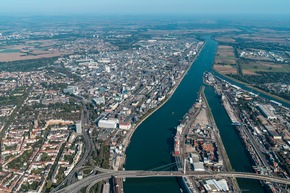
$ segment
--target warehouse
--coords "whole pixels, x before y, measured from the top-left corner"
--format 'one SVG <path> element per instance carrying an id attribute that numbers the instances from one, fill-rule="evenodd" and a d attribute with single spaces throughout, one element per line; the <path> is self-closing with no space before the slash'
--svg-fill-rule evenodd
<path id="1" fill-rule="evenodd" d="M 277 118 L 277 117 L 274 112 L 276 110 L 270 105 L 263 105 L 259 104 L 258 107 L 258 108 L 264 117 L 270 120 L 278 119 Z"/>
<path id="2" fill-rule="evenodd" d="M 111 119 L 101 119 L 98 123 L 98 127 L 103 128 L 117 128 L 117 124 L 119 123 L 119 120 L 114 118 L 109 118 Z"/>

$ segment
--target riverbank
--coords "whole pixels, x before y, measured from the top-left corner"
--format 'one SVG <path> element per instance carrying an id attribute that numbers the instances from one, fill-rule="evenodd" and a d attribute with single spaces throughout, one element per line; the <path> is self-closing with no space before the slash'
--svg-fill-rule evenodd
<path id="1" fill-rule="evenodd" d="M 221 154 L 222 160 L 223 158 L 224 166 L 226 171 L 234 171 L 231 164 L 228 156 L 224 145 L 220 135 L 219 130 L 214 119 L 213 115 L 211 110 L 204 92 L 204 85 L 202 88 L 201 96 L 202 98 L 205 102 L 207 108 L 206 112 L 207 111 L 208 116 L 213 128 L 217 144 L 218 150 Z M 236 179 L 237 178 L 234 178 L 232 179 L 233 187 L 235 190 L 235 191 L 240 192 L 240 188 Z"/>
<path id="2" fill-rule="evenodd" d="M 198 93 L 202 84 L 203 72 L 211 70 L 212 66 L 217 47 L 217 43 L 208 36 L 204 38 L 206 43 L 186 75 L 170 99 L 157 111 L 139 126 L 132 138 L 131 144 L 127 149 L 126 154 L 127 158 L 125 166 L 127 170 L 150 170 L 167 165 L 173 164 L 171 153 L 174 147 L 173 136 L 176 132 L 176 128 L 180 123 L 184 116 L 196 101 Z M 177 178 L 159 178 L 157 179 L 148 178 L 144 179 L 127 179 L 124 188 L 125 192 L 129 193 L 133 193 L 137 191 L 140 193 L 148 193 L 146 192 L 157 193 L 163 192 L 172 193 L 180 192 L 180 184 Z"/>
<path id="3" fill-rule="evenodd" d="M 210 86 L 206 86 L 205 90 L 205 94 L 207 98 L 209 104 L 214 118 L 217 126 L 219 129 L 219 133 L 221 137 L 233 170 L 237 172 L 253 172 L 252 161 L 249 156 L 245 147 L 237 131 L 233 125 L 223 105 L 222 105 L 220 96 L 217 95 L 214 87 Z M 241 190 L 248 190 L 248 192 L 264 193 L 265 192 L 259 181 L 242 179 L 237 179 L 238 184 Z"/>
<path id="4" fill-rule="evenodd" d="M 252 86 L 249 84 L 236 79 L 227 75 L 222 74 L 214 69 L 213 67 L 212 70 L 213 71 L 217 74 L 221 76 L 227 77 L 226 78 L 243 85 L 258 92 L 262 93 L 277 100 L 279 100 L 290 105 L 290 101 L 276 95 L 274 95 L 270 93 L 253 86 Z"/>
<path id="5" fill-rule="evenodd" d="M 123 146 L 124 152 L 126 152 L 126 150 L 130 143 L 132 137 L 134 133 L 141 124 L 154 113 L 162 107 L 172 96 L 175 92 L 178 87 L 191 68 L 193 64 L 198 57 L 200 53 L 203 49 L 206 43 L 205 41 L 198 52 L 190 62 L 189 62 L 190 64 L 183 74 L 174 87 L 171 91 L 169 91 L 168 95 L 157 107 L 152 110 L 149 110 L 141 119 L 127 134 L 122 144 Z M 121 162 L 122 168 L 126 162 L 126 154 L 122 164 Z"/>
<path id="6" fill-rule="evenodd" d="M 197 157 L 199 153 L 198 146 L 196 140 L 201 140 L 203 137 L 202 143 L 208 144 L 208 145 L 212 143 L 211 138 L 213 140 L 217 149 L 216 158 L 203 158 L 201 155 L 200 159 L 215 159 L 219 160 L 216 166 L 207 169 L 205 170 L 212 171 L 233 171 L 232 167 L 227 154 L 214 119 L 212 114 L 204 92 L 205 87 L 201 86 L 197 96 L 198 96 L 198 99 L 192 106 L 184 116 L 176 130 L 176 133 L 174 137 L 174 146 L 173 157 L 176 163 L 177 170 L 182 171 L 186 168 L 190 170 L 191 170 L 193 166 L 195 170 L 194 164 L 199 163 L 203 163 L 196 160 L 196 155 Z M 199 179 L 192 180 L 192 179 L 188 177 L 184 177 L 180 179 L 182 182 L 181 184 L 187 192 L 194 192 L 197 188 L 194 181 Z M 232 190 L 236 191 L 240 191 L 238 184 L 236 179 L 227 179 L 228 183 Z M 189 160 L 190 164 L 190 169 L 188 164 L 185 164 L 186 160 Z M 204 162 L 204 167 L 209 167 L 208 163 Z M 209 136 L 198 133 L 211 133 Z M 195 150 L 193 150 L 191 144 L 195 146 Z"/>

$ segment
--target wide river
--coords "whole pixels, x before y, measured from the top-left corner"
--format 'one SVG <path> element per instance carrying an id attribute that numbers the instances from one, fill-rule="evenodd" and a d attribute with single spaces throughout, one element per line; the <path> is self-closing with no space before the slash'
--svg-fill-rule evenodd
<path id="1" fill-rule="evenodd" d="M 127 158 L 125 166 L 126 170 L 136 170 L 145 169 L 150 170 L 173 162 L 171 155 L 173 144 L 173 135 L 176 127 L 185 114 L 195 102 L 197 98 L 197 94 L 200 88 L 203 85 L 202 78 L 204 71 L 211 71 L 214 59 L 217 49 L 217 42 L 207 37 L 205 46 L 173 95 L 170 100 L 141 124 L 135 132 L 131 140 L 131 142 L 126 152 Z M 213 88 L 206 87 L 205 93 L 212 111 L 226 149 L 232 165 L 235 171 L 243 171 L 252 172 L 250 160 L 246 154 L 246 150 L 243 146 L 223 107 L 220 103 L 220 99 L 216 97 Z M 176 178 L 172 177 L 166 178 L 154 178 L 132 179 L 126 179 L 124 186 L 124 193 L 176 193 L 180 192 L 180 187 Z M 238 180 L 241 189 L 247 192 L 263 193 L 264 192 L 258 181 L 252 180 Z"/>

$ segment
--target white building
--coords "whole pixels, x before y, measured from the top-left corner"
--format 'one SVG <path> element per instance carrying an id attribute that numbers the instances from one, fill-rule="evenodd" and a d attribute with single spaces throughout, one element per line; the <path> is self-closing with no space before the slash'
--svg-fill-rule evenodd
<path id="1" fill-rule="evenodd" d="M 110 107 L 113 111 L 114 110 L 118 107 L 119 103 L 113 103 L 115 104 L 111 104 Z"/>
<path id="2" fill-rule="evenodd" d="M 101 97 L 99 97 L 92 99 L 93 101 L 96 105 L 105 104 L 105 97 L 103 96 Z"/>
<path id="3" fill-rule="evenodd" d="M 272 120 L 277 119 L 277 116 L 275 114 L 275 110 L 272 105 L 265 105 L 259 104 L 258 107 L 260 111 L 263 115 L 266 118 L 270 120 Z"/>
<path id="4" fill-rule="evenodd" d="M 119 120 L 114 118 L 109 118 L 111 119 L 101 119 L 98 123 L 98 127 L 103 128 L 117 128 L 117 124 L 119 123 Z"/>
<path id="5" fill-rule="evenodd" d="M 205 171 L 205 170 L 203 162 L 193 162 L 194 171 Z"/>
<path id="6" fill-rule="evenodd" d="M 164 100 L 165 99 L 165 95 L 163 96 L 158 97 L 158 101 L 160 102 Z"/>
<path id="7" fill-rule="evenodd" d="M 79 134 L 83 133 L 82 132 L 82 126 L 81 121 L 77 123 L 76 124 L 76 132 Z"/>
<path id="8" fill-rule="evenodd" d="M 105 69 L 106 72 L 110 73 L 111 71 L 109 66 L 106 66 Z"/>
<path id="9" fill-rule="evenodd" d="M 74 95 L 78 94 L 78 87 L 76 86 L 67 86 L 67 88 L 62 90 L 64 91 L 62 92 L 69 94 L 74 94 Z"/>
<path id="10" fill-rule="evenodd" d="M 184 126 L 185 125 L 182 124 L 178 125 L 176 129 L 177 129 L 177 133 L 180 134 L 181 134 L 184 127 Z"/>
<path id="11" fill-rule="evenodd" d="M 224 179 L 222 179 L 218 181 L 214 179 L 210 180 L 205 181 L 204 188 L 205 186 L 206 191 L 211 192 L 225 192 L 229 191 L 229 188 L 226 180 Z"/>

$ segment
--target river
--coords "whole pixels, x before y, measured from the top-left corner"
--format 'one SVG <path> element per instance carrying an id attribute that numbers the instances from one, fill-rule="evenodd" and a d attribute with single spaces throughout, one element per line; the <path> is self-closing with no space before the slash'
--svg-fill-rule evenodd
<path id="1" fill-rule="evenodd" d="M 126 152 L 127 158 L 125 168 L 128 170 L 146 169 L 148 170 L 172 163 L 171 153 L 173 146 L 173 136 L 175 127 L 179 124 L 179 122 L 197 99 L 197 94 L 202 84 L 202 78 L 204 71 L 211 71 L 214 59 L 217 49 L 217 42 L 207 37 L 206 44 L 175 92 L 168 102 L 164 105 L 141 124 L 135 132 L 128 147 Z M 224 107 L 217 105 L 221 103 L 215 97 L 211 88 L 206 88 L 206 94 L 214 115 L 217 125 L 221 132 L 221 136 L 233 167 L 237 171 L 250 171 L 250 161 L 245 153 L 246 150 L 238 139 L 239 138 L 233 127 L 229 126 L 231 123 L 227 116 L 219 116 L 220 111 Z M 124 185 L 124 189 L 125 193 L 176 193 L 180 192 L 180 188 L 176 178 L 144 178 L 142 179 L 127 179 Z M 253 180 L 239 180 L 242 189 L 257 193 L 264 192 L 258 182 Z M 235 139 L 233 143 L 232 139 Z"/>
<path id="2" fill-rule="evenodd" d="M 205 90 L 205 94 L 207 99 L 213 115 L 217 126 L 220 132 L 220 135 L 231 163 L 232 167 L 235 171 L 248 172 L 253 172 L 251 160 L 248 156 L 246 148 L 244 147 L 240 138 L 230 119 L 228 116 L 226 111 L 221 103 L 221 98 L 216 95 L 213 87 L 206 86 Z M 254 180 L 242 179 L 238 179 L 238 183 L 240 187 L 243 192 L 249 192 L 262 193 L 264 192 L 258 181 Z"/>
<path id="3" fill-rule="evenodd" d="M 222 75 L 217 73 L 217 72 L 212 71 L 213 74 L 223 79 L 232 84 L 234 84 L 245 90 L 249 91 L 260 96 L 261 97 L 265 98 L 269 100 L 273 100 L 278 102 L 282 104 L 284 106 L 290 108 L 290 104 L 275 98 L 265 94 L 261 92 L 259 92 L 254 89 L 248 87 L 244 84 L 239 83 Z"/>

